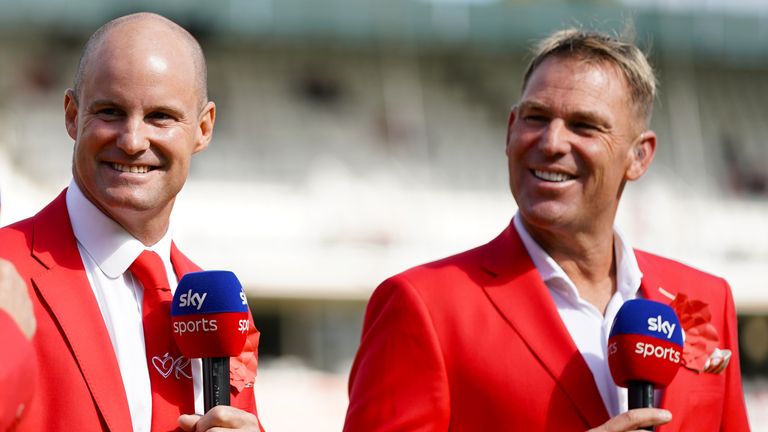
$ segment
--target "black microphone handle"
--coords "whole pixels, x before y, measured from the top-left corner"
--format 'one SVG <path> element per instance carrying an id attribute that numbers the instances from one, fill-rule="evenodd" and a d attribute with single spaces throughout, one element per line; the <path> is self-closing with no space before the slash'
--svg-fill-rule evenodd
<path id="1" fill-rule="evenodd" d="M 230 400 L 229 383 L 230 379 L 229 368 L 229 357 L 215 357 L 211 358 L 202 358 L 203 370 L 204 411 L 207 412 L 216 405 L 230 405 Z"/>
<path id="2" fill-rule="evenodd" d="M 630 381 L 628 388 L 628 409 L 642 408 L 654 408 L 654 389 L 651 383 L 640 381 Z M 649 430 L 653 431 L 654 427 L 647 427 L 642 430 Z"/>

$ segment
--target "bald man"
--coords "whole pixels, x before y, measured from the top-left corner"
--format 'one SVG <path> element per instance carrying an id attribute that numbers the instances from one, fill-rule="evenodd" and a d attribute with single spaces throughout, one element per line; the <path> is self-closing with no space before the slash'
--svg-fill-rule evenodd
<path id="1" fill-rule="evenodd" d="M 155 310 L 145 300 L 141 276 L 131 271 L 134 262 L 148 250 L 160 257 L 171 291 L 183 274 L 200 269 L 175 248 L 169 221 L 175 199 L 187 179 L 192 156 L 209 147 L 215 120 L 215 104 L 207 99 L 205 62 L 200 46 L 188 32 L 173 22 L 154 14 L 140 13 L 119 18 L 104 25 L 87 41 L 72 87 L 64 95 L 65 129 L 74 141 L 73 178 L 68 188 L 33 217 L 0 230 L 0 256 L 13 262 L 28 285 L 39 329 L 32 341 L 42 367 L 34 397 L 19 424 L 19 430 L 139 431 L 206 430 L 216 427 L 262 431 L 256 412 L 254 388 L 258 334 L 252 323 L 244 352 L 231 362 L 231 407 L 217 407 L 203 414 L 201 360 L 183 358 L 176 347 L 154 348 L 159 333 L 144 320 L 141 313 Z"/>

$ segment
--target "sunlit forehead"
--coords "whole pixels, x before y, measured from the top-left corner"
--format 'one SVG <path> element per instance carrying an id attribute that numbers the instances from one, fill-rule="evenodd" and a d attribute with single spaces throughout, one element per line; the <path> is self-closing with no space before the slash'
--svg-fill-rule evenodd
<path id="1" fill-rule="evenodd" d="M 149 56 L 148 61 L 149 66 L 153 72 L 160 73 L 166 72 L 168 68 L 168 63 L 164 58 L 157 56 L 151 55 L 153 56 Z"/>

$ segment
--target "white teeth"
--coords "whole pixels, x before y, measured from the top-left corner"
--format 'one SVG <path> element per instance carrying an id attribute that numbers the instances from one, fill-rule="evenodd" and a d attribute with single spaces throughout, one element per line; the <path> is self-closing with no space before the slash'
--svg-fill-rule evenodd
<path id="1" fill-rule="evenodd" d="M 117 171 L 134 173 L 146 173 L 150 170 L 149 166 L 132 166 L 124 165 L 116 163 L 112 163 L 112 167 Z"/>
<path id="2" fill-rule="evenodd" d="M 555 182 L 563 182 L 575 178 L 575 177 L 569 175 L 564 173 L 538 170 L 534 170 L 534 175 L 538 178 L 546 181 Z"/>

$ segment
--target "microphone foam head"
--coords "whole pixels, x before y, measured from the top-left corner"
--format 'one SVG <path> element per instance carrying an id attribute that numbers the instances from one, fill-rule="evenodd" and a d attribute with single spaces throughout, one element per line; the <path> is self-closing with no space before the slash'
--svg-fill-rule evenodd
<path id="1" fill-rule="evenodd" d="M 190 358 L 231 357 L 239 355 L 242 351 L 247 336 L 249 325 L 249 312 L 246 298 L 241 285 L 234 273 L 227 271 L 200 271 L 186 274 L 180 281 L 174 294 L 171 311 L 173 333 L 176 343 L 184 356 Z"/>
<path id="2" fill-rule="evenodd" d="M 636 299 L 625 302 L 618 312 L 611 329 L 608 342 L 608 361 L 612 376 L 616 384 L 622 387 L 628 387 L 631 381 L 647 382 L 658 388 L 665 388 L 672 380 L 680 367 L 683 345 L 683 332 L 678 318 L 671 306 L 645 299 Z"/>

